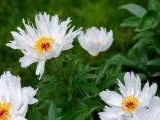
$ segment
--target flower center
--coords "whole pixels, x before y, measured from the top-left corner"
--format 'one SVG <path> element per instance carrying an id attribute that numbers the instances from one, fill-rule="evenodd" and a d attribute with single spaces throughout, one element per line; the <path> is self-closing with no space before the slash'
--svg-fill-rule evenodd
<path id="1" fill-rule="evenodd" d="M 129 113 L 134 111 L 138 106 L 139 105 L 139 101 L 136 97 L 132 96 L 129 96 L 125 97 L 122 101 L 122 109 L 127 112 L 129 112 Z"/>
<path id="2" fill-rule="evenodd" d="M 97 44 L 101 46 L 102 44 L 103 46 L 103 43 L 100 39 L 99 41 L 98 39 Z"/>
<path id="3" fill-rule="evenodd" d="M 45 52 L 50 52 L 48 51 L 52 50 L 52 43 L 53 39 L 51 38 L 41 37 L 43 38 L 39 38 L 36 42 L 35 45 L 35 49 L 41 54 L 43 54 Z"/>
<path id="4" fill-rule="evenodd" d="M 9 118 L 9 113 L 10 107 L 10 103 L 0 103 L 0 120 L 8 120 Z"/>

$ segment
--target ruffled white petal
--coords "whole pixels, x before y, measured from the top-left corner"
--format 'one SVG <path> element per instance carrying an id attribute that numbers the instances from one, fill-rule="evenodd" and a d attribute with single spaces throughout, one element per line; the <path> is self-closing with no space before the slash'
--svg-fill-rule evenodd
<path id="1" fill-rule="evenodd" d="M 77 29 L 79 30 L 73 31 L 74 27 L 72 27 L 68 33 L 67 33 L 65 37 L 66 39 L 66 43 L 63 47 L 62 49 L 65 50 L 71 49 L 73 47 L 72 43 L 74 38 L 78 36 L 81 32 L 81 30 L 82 28 Z"/>

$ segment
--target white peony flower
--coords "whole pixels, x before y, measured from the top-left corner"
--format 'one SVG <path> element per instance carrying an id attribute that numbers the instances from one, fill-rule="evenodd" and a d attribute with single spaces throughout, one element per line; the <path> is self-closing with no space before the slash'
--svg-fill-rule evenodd
<path id="1" fill-rule="evenodd" d="M 92 28 L 87 29 L 86 33 L 82 32 L 81 33 L 78 38 L 78 40 L 83 49 L 85 49 L 90 54 L 93 56 L 97 56 L 99 53 L 100 52 L 106 51 L 111 45 L 113 41 L 113 32 L 111 30 L 107 33 L 106 29 L 101 27 L 100 29 L 99 29 L 95 27 L 90 27 Z"/>
<path id="2" fill-rule="evenodd" d="M 73 47 L 72 43 L 74 38 L 80 33 L 81 29 L 81 28 L 75 31 L 73 31 L 74 27 L 70 28 L 69 30 L 71 20 L 69 18 L 65 21 L 60 22 L 60 21 L 57 15 L 53 16 L 49 16 L 51 15 L 45 13 L 43 14 L 39 14 L 35 16 L 35 21 L 36 27 L 27 23 L 23 20 L 23 23 L 25 27 L 25 30 L 23 30 L 19 27 L 17 28 L 19 32 L 12 32 L 12 36 L 15 39 L 6 45 L 14 49 L 18 49 L 22 51 L 24 55 L 20 60 L 21 64 L 21 67 L 27 67 L 31 64 L 37 62 L 38 62 L 37 68 L 36 71 L 36 75 L 40 75 L 40 77 L 44 74 L 45 61 L 49 59 L 58 57 L 60 55 L 61 51 L 67 50 Z"/>
<path id="3" fill-rule="evenodd" d="M 37 102 L 38 100 L 32 97 L 34 97 L 36 93 L 36 92 L 37 91 L 30 87 L 25 87 L 21 88 L 20 78 L 12 75 L 10 72 L 5 72 L 0 78 L 0 112 L 0 120 L 26 120 L 25 117 L 28 107 L 29 104 L 33 104 Z"/>
<path id="4" fill-rule="evenodd" d="M 118 79 L 118 82 L 119 90 L 121 94 L 119 94 L 116 92 L 108 90 L 104 91 L 101 92 L 100 95 L 101 98 L 108 106 L 105 107 L 104 111 L 99 113 L 100 119 L 103 120 L 132 120 L 132 118 L 137 118 L 138 110 L 146 107 L 149 106 L 150 102 L 155 94 L 157 90 L 157 84 L 152 84 L 149 88 L 149 84 L 148 82 L 145 84 L 143 89 L 141 91 L 141 83 L 140 79 L 138 75 L 135 76 L 133 72 L 129 73 L 130 72 L 126 72 L 124 78 L 124 86 Z"/>

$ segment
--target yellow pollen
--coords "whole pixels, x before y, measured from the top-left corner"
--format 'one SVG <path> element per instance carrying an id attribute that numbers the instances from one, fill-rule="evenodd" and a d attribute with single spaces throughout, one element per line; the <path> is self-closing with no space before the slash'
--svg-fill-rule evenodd
<path id="1" fill-rule="evenodd" d="M 138 106 L 139 105 L 139 101 L 136 97 L 132 96 L 128 96 L 126 97 L 122 100 L 122 104 L 120 105 L 122 105 L 122 109 L 126 112 L 130 112 L 129 113 L 134 111 Z"/>
<path id="2" fill-rule="evenodd" d="M 9 114 L 10 107 L 10 103 L 0 103 L 0 120 L 9 120 L 10 115 Z"/>
<path id="3" fill-rule="evenodd" d="M 41 54 L 43 54 L 45 52 L 50 52 L 48 51 L 52 50 L 52 43 L 53 39 L 52 38 L 42 37 L 43 38 L 39 38 L 36 42 L 35 45 L 35 49 Z"/>

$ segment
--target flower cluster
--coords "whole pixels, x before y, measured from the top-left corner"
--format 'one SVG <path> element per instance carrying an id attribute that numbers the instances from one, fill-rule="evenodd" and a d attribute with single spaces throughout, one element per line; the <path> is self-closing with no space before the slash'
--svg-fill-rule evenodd
<path id="1" fill-rule="evenodd" d="M 7 44 L 7 46 L 12 47 L 10 48 L 21 50 L 24 55 L 22 58 L 20 58 L 21 67 L 27 67 L 31 64 L 37 62 L 38 62 L 37 68 L 36 71 L 36 75 L 40 75 L 40 79 L 44 72 L 45 62 L 45 61 L 54 58 L 58 57 L 62 51 L 67 50 L 73 47 L 72 42 L 73 44 L 73 39 L 79 35 L 78 39 L 81 46 L 86 50 L 93 56 L 99 55 L 98 54 L 98 53 L 106 50 L 111 46 L 113 39 L 113 34 L 111 30 L 108 34 L 105 28 L 101 28 L 100 30 L 94 27 L 88 29 L 85 35 L 81 30 L 83 28 L 79 28 L 78 30 L 73 31 L 74 27 L 70 28 L 70 23 L 71 21 L 69 17 L 66 21 L 60 22 L 60 21 L 57 15 L 53 16 L 50 16 L 50 15 L 46 13 L 42 14 L 41 13 L 35 16 L 35 27 L 31 25 L 30 25 L 29 21 L 27 24 L 23 19 L 23 23 L 25 27 L 25 31 L 18 27 L 18 32 L 12 32 L 12 35 L 14 40 Z"/>
<path id="2" fill-rule="evenodd" d="M 126 72 L 124 76 L 124 84 L 119 80 L 118 79 L 117 84 L 119 87 L 120 94 L 114 91 L 111 91 L 107 89 L 106 91 L 102 91 L 100 94 L 101 99 L 108 105 L 106 107 L 105 105 L 104 111 L 99 113 L 100 119 L 103 120 L 160 120 L 160 114 L 159 116 L 160 108 L 160 98 L 157 96 L 155 96 L 157 89 L 157 85 L 158 84 L 154 83 L 150 86 L 148 81 L 144 86 L 142 90 L 141 89 L 141 82 L 139 76 L 134 74 L 133 72 L 129 73 L 130 72 Z"/>
<path id="3" fill-rule="evenodd" d="M 12 31 L 13 40 L 11 42 L 6 44 L 8 46 L 14 49 L 20 50 L 24 55 L 24 56 L 20 58 L 19 62 L 21 63 L 21 67 L 25 68 L 34 63 L 38 63 L 36 70 L 36 75 L 40 75 L 40 79 L 42 75 L 43 75 L 46 61 L 53 58 L 57 58 L 61 53 L 62 51 L 71 49 L 73 46 L 73 40 L 78 36 L 78 40 L 81 46 L 86 50 L 93 56 L 97 56 L 101 52 L 107 50 L 111 46 L 113 39 L 113 35 L 112 31 L 107 32 L 105 28 L 100 28 L 92 27 L 87 30 L 85 34 L 81 30 L 83 29 L 81 28 L 74 30 L 74 26 L 70 27 L 70 23 L 71 21 L 69 17 L 67 20 L 60 22 L 58 15 L 52 16 L 46 13 L 42 13 L 44 14 L 39 13 L 39 14 L 35 16 L 35 27 L 30 21 L 26 23 L 23 19 L 23 25 L 24 23 L 25 30 L 24 30 L 17 26 L 18 32 Z M 1 76 L 0 81 L 0 90 L 4 92 L 0 92 L 0 120 L 26 120 L 25 116 L 29 105 L 38 102 L 34 97 L 37 91 L 30 87 L 21 88 L 20 79 L 21 78 L 13 76 L 10 72 L 6 72 Z"/>

